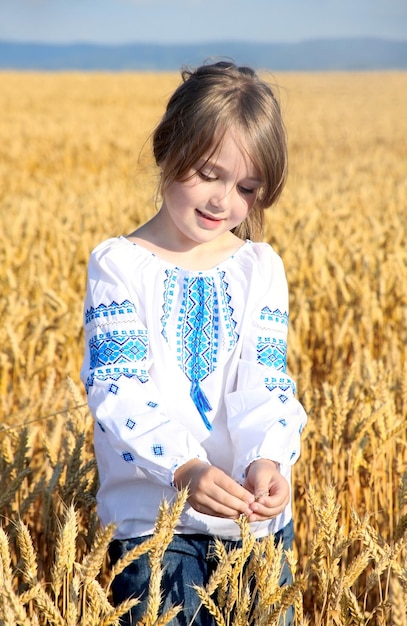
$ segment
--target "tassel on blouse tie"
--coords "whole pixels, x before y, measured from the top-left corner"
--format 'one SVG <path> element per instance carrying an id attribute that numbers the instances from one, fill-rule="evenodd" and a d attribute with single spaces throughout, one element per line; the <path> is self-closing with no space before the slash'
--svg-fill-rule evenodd
<path id="1" fill-rule="evenodd" d="M 212 430 L 212 426 L 207 417 L 206 413 L 212 410 L 212 408 L 205 394 L 201 388 L 198 381 L 194 380 L 191 386 L 190 395 L 207 429 L 210 431 Z"/>

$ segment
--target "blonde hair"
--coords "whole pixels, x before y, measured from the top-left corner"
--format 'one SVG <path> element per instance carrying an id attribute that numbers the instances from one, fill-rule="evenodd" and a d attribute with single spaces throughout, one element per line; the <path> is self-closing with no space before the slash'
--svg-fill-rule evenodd
<path id="1" fill-rule="evenodd" d="M 240 134 L 243 146 L 264 183 L 258 193 L 255 204 L 244 222 L 232 231 L 243 239 L 259 239 L 263 236 L 264 209 L 277 201 L 285 184 L 287 173 L 287 146 L 285 129 L 279 105 L 270 86 L 249 67 L 239 67 L 233 63 L 222 61 L 203 65 L 192 71 L 185 68 L 182 72 L 182 82 L 170 98 L 164 115 L 153 134 L 153 151 L 156 163 L 161 169 L 161 194 L 172 182 L 185 180 L 195 163 L 205 155 L 210 159 L 218 149 L 228 129 L 232 128 Z"/>

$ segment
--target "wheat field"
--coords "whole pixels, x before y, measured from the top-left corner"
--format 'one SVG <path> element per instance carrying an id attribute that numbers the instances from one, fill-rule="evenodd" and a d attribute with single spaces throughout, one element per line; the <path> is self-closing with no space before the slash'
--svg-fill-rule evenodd
<path id="1" fill-rule="evenodd" d="M 279 204 L 267 211 L 266 238 L 284 259 L 290 290 L 289 370 L 298 384 L 298 396 L 309 414 L 301 458 L 294 471 L 295 552 L 285 554 L 294 575 L 294 583 L 282 591 L 276 583 L 281 556 L 270 541 L 254 547 L 248 527 L 241 520 L 242 550 L 226 556 L 218 546 L 220 566 L 207 588 L 196 591 L 219 625 L 278 624 L 290 603 L 294 605 L 298 626 L 407 625 L 407 115 L 407 73 L 377 73 L 283 74 L 266 76 L 277 86 L 289 137 L 289 180 Z M 0 390 L 0 625 L 115 625 L 128 606 L 113 608 L 109 592 L 113 573 L 107 566 L 106 549 L 114 528 L 99 529 L 95 511 L 97 476 L 92 450 L 92 424 L 79 378 L 83 347 L 82 312 L 88 255 L 94 246 L 107 237 L 130 232 L 155 211 L 157 174 L 149 154 L 149 136 L 179 78 L 177 74 L 48 74 L 0 73 L 0 261 L 1 265 Z M 148 613 L 143 624 L 176 624 L 177 607 L 169 614 L 160 614 L 160 560 L 186 496 L 181 494 L 177 501 L 157 511 L 157 534 L 148 545 L 153 565 Z"/>

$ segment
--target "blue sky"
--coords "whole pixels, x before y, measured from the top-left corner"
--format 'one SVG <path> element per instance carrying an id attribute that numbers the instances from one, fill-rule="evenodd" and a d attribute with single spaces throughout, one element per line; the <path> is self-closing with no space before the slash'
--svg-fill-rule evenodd
<path id="1" fill-rule="evenodd" d="M 392 39 L 407 39 L 407 0 L 0 0 L 0 40 L 43 42 L 86 42 L 114 44 L 143 42 L 162 43 L 179 43 L 225 41 L 291 42 L 317 38 L 376 36 Z"/>

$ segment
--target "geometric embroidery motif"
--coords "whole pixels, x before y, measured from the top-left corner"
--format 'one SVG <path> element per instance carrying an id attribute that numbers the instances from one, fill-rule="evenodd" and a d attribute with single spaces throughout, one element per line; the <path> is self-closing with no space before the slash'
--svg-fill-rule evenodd
<path id="1" fill-rule="evenodd" d="M 184 277 L 184 284 L 182 305 L 179 312 L 177 331 L 178 344 L 177 353 L 177 358 L 179 365 L 189 380 L 201 382 L 216 368 L 217 346 L 216 338 L 219 330 L 219 308 L 217 298 L 212 279 L 201 276 L 189 278 Z"/>
<path id="2" fill-rule="evenodd" d="M 134 457 L 133 456 L 130 452 L 122 452 L 122 456 L 125 461 L 128 462 L 132 462 L 134 461 Z"/>
<path id="3" fill-rule="evenodd" d="M 123 330 L 96 335 L 90 339 L 89 343 L 90 353 L 90 365 L 91 369 L 109 365 L 127 363 L 146 359 L 148 341 L 147 330 L 138 330 L 137 334 L 134 330 Z"/>
<path id="4" fill-rule="evenodd" d="M 219 272 L 221 283 L 220 294 L 222 301 L 218 302 L 218 295 L 215 282 L 213 277 L 200 275 L 184 277 L 182 303 L 179 311 L 177 329 L 177 359 L 180 367 L 191 383 L 190 395 L 207 429 L 213 429 L 206 415 L 212 408 L 200 385 L 216 369 L 219 346 L 219 316 L 221 311 L 229 341 L 228 349 L 231 350 L 237 342 L 238 336 L 235 330 L 236 323 L 233 317 L 233 309 L 230 303 L 231 298 L 227 291 L 228 285 L 224 278 L 225 272 Z"/>
<path id="5" fill-rule="evenodd" d="M 239 335 L 236 331 L 237 322 L 233 318 L 234 309 L 231 305 L 231 295 L 227 292 L 228 284 L 225 279 L 225 271 L 219 272 L 221 279 L 221 291 L 223 303 L 222 308 L 223 317 L 227 320 L 226 327 L 228 333 L 229 341 L 229 350 L 233 349 L 239 339 Z"/>
<path id="6" fill-rule="evenodd" d="M 257 362 L 267 367 L 270 367 L 285 372 L 286 368 L 286 360 L 287 346 L 286 342 L 282 339 L 277 340 L 270 337 L 258 337 L 257 346 Z"/>
<path id="7" fill-rule="evenodd" d="M 117 315 L 132 314 L 136 313 L 136 306 L 127 299 L 120 304 L 113 301 L 110 305 L 100 304 L 97 308 L 91 307 L 85 313 L 85 324 L 87 324 L 91 321 L 98 318 L 111 318 Z"/>
<path id="8" fill-rule="evenodd" d="M 128 429 L 132 429 L 136 426 L 136 422 L 133 420 L 129 418 L 128 418 L 126 422 L 126 427 L 130 428 Z"/>
<path id="9" fill-rule="evenodd" d="M 165 269 L 166 278 L 164 281 L 163 311 L 163 314 L 161 318 L 162 330 L 161 329 L 162 334 L 166 341 L 168 340 L 166 329 L 168 319 L 172 308 L 174 292 L 177 280 L 177 278 L 179 271 L 178 267 L 171 270 L 169 269 Z"/>
<path id="10" fill-rule="evenodd" d="M 260 317 L 261 321 L 267 320 L 268 321 L 272 321 L 283 324 L 283 325 L 288 326 L 289 317 L 287 312 L 282 313 L 279 309 L 272 311 L 267 305 L 261 310 Z"/>
<path id="11" fill-rule="evenodd" d="M 271 392 L 277 389 L 282 392 L 283 400 L 281 401 L 285 401 L 284 398 L 286 398 L 286 392 L 290 391 L 290 395 L 295 396 L 296 390 L 295 383 L 289 378 L 282 377 L 278 378 L 274 377 L 265 377 L 264 379 L 265 387 Z"/>
<path id="12" fill-rule="evenodd" d="M 132 378 L 136 377 L 141 383 L 146 383 L 149 379 L 146 369 L 135 368 L 115 367 L 113 368 L 108 368 L 95 370 L 89 375 L 85 384 L 86 393 L 89 394 L 89 389 L 93 386 L 95 378 L 100 381 L 113 380 L 118 381 L 121 376 L 125 376 L 127 378 Z M 114 385 L 108 390 L 111 392 L 117 393 L 118 389 L 118 385 Z"/>
<path id="13" fill-rule="evenodd" d="M 222 325 L 225 329 L 225 334 L 222 338 L 222 345 L 231 351 L 236 344 L 239 336 L 236 330 L 237 323 L 233 318 L 234 309 L 231 305 L 231 297 L 228 292 L 229 285 L 225 279 L 225 272 L 218 270 L 218 277 L 206 276 L 201 273 L 193 275 L 184 275 L 182 282 L 182 291 L 180 307 L 177 311 L 176 330 L 176 355 L 178 366 L 191 383 L 190 395 L 208 430 L 213 429 L 206 415 L 211 409 L 210 404 L 204 393 L 201 384 L 216 368 L 218 364 L 218 354 L 220 343 L 220 315 L 222 320 Z M 180 268 L 166 269 L 163 287 L 163 313 L 161 317 L 161 332 L 166 341 L 170 341 L 167 334 L 167 324 L 172 312 L 177 286 L 180 276 Z"/>
<path id="14" fill-rule="evenodd" d="M 221 280 L 221 289 L 220 294 L 223 302 L 218 301 L 217 289 L 213 277 L 201 276 L 184 277 L 182 302 L 179 312 L 177 326 L 177 359 L 180 367 L 189 380 L 201 382 L 212 372 L 216 369 L 219 337 L 219 316 L 221 311 L 227 333 L 229 337 L 229 350 L 234 347 L 238 339 L 238 335 L 235 330 L 236 322 L 233 318 L 233 309 L 230 303 L 231 298 L 227 291 L 228 285 L 224 278 L 224 272 L 219 272 Z M 167 292 L 172 293 L 172 276 L 168 276 Z"/>
<path id="15" fill-rule="evenodd" d="M 164 454 L 164 448 L 162 444 L 154 444 L 152 447 L 152 451 L 155 456 L 163 456 Z"/>

